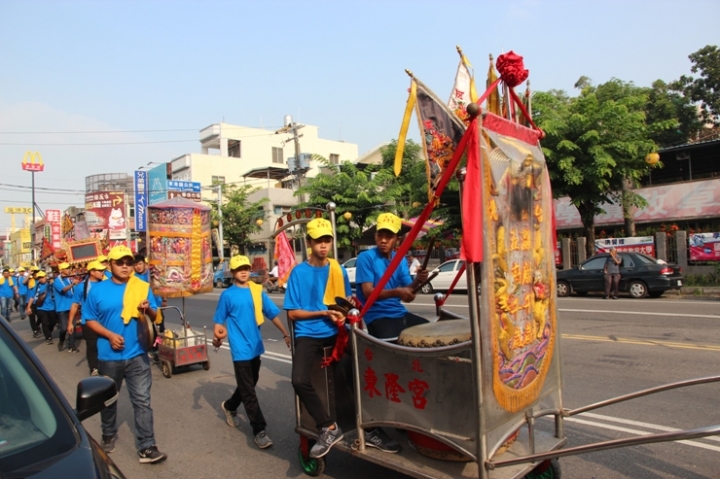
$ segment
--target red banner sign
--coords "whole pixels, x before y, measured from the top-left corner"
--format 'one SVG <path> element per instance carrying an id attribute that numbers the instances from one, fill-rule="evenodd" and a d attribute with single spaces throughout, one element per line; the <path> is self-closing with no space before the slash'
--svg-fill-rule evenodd
<path id="1" fill-rule="evenodd" d="M 107 238 L 111 240 L 121 240 L 126 239 L 127 235 L 125 196 L 124 192 L 94 192 L 85 194 L 85 219 L 91 236 L 97 238 Z"/>

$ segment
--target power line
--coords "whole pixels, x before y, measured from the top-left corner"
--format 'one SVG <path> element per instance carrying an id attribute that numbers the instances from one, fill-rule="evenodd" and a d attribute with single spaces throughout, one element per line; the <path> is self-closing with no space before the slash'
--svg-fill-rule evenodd
<path id="1" fill-rule="evenodd" d="M 57 188 L 53 188 L 35 187 L 36 190 L 41 190 L 55 192 L 64 192 L 83 193 L 86 191 L 82 190 L 77 190 Z M 16 185 L 0 183 L 0 187 L 7 187 L 23 189 L 32 189 L 31 186 L 20 185 Z"/>
<path id="2" fill-rule="evenodd" d="M 194 142 L 199 141 L 196 139 L 191 140 L 181 140 L 159 141 L 137 142 L 119 142 L 97 143 L 0 143 L 0 145 L 7 146 L 24 146 L 28 147 L 51 146 L 103 146 L 126 145 L 162 144 L 167 143 Z"/>
<path id="3" fill-rule="evenodd" d="M 104 130 L 82 131 L 0 131 L 0 134 L 92 134 L 99 133 L 103 134 L 112 133 L 134 133 L 157 132 L 167 132 L 190 131 L 200 131 L 195 128 L 190 129 L 162 129 L 118 130 Z"/>

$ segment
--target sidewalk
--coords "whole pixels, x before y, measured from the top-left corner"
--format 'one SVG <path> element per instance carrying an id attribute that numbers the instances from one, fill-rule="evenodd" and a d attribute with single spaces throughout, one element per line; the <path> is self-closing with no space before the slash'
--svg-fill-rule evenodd
<path id="1" fill-rule="evenodd" d="M 672 295 L 683 296 L 698 297 L 720 299 L 720 287 L 714 286 L 685 286 L 678 290 L 670 290 L 666 291 L 665 295 Z"/>

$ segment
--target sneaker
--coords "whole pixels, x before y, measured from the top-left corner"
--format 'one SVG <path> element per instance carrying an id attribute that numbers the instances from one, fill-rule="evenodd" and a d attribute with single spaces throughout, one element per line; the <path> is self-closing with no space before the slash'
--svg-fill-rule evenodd
<path id="1" fill-rule="evenodd" d="M 325 456 L 330 451 L 331 447 L 341 440 L 344 436 L 339 426 L 335 423 L 335 429 L 323 428 L 315 444 L 311 449 L 309 456 L 311 458 L 319 458 Z"/>
<path id="2" fill-rule="evenodd" d="M 221 402 L 221 407 L 226 417 L 226 423 L 231 427 L 238 427 L 240 423 L 239 419 L 237 416 L 237 411 L 231 411 L 225 408 L 226 401 Z M 256 437 L 256 443 L 257 441 L 257 435 Z"/>
<path id="3" fill-rule="evenodd" d="M 58 347 L 58 351 L 63 351 L 65 349 L 63 341 L 59 341 Z"/>
<path id="4" fill-rule="evenodd" d="M 68 353 L 78 353 L 80 352 L 79 349 L 75 348 L 76 347 L 72 347 L 67 350 Z"/>
<path id="5" fill-rule="evenodd" d="M 91 376 L 99 376 L 99 373 L 97 368 L 93 368 L 91 372 Z"/>
<path id="6" fill-rule="evenodd" d="M 46 339 L 46 344 L 50 345 L 54 344 L 53 343 L 52 339 Z"/>
<path id="7" fill-rule="evenodd" d="M 155 463 L 166 459 L 167 455 L 159 451 L 155 445 L 154 445 L 138 452 L 139 458 L 139 463 Z"/>
<path id="8" fill-rule="evenodd" d="M 37 331 L 33 331 L 33 338 L 37 338 L 38 334 L 39 336 L 39 331 L 35 330 Z"/>
<path id="9" fill-rule="evenodd" d="M 269 437 L 264 430 L 255 435 L 254 441 L 260 449 L 264 449 L 269 447 L 273 445 L 272 441 Z"/>
<path id="10" fill-rule="evenodd" d="M 380 428 L 377 428 L 373 430 L 365 432 L 365 441 L 367 446 L 376 448 L 387 453 L 395 453 L 399 452 L 401 448 L 398 442 L 390 437 Z"/>
<path id="11" fill-rule="evenodd" d="M 117 435 L 110 436 L 102 435 L 101 445 L 106 454 L 112 453 L 115 449 L 115 444 L 117 437 Z"/>

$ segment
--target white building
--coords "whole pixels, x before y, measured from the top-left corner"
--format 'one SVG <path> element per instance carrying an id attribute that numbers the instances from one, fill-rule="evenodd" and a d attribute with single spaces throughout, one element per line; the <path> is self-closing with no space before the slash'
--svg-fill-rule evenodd
<path id="1" fill-rule="evenodd" d="M 229 184 L 245 184 L 261 188 L 250 196 L 251 201 L 268 198 L 266 205 L 266 218 L 261 231 L 255 236 L 256 245 L 247 253 L 252 257 L 261 257 L 270 265 L 273 243 L 269 240 L 277 218 L 291 210 L 299 201 L 294 195 L 297 184 L 288 167 L 288 159 L 296 156 L 296 147 L 292 132 L 284 132 L 219 123 L 208 126 L 200 132 L 201 153 L 189 153 L 171 161 L 172 180 L 200 182 L 203 187 L 208 187 L 217 182 Z M 297 126 L 300 156 L 319 155 L 336 164 L 346 161 L 355 161 L 359 158 L 357 144 L 318 138 L 318 127 L 310 125 Z M 318 174 L 322 165 L 318 161 L 311 159 L 303 178 L 312 177 Z M 213 193 L 209 191 L 203 197 L 211 197 Z M 286 125 L 293 121 L 286 116 Z"/>

